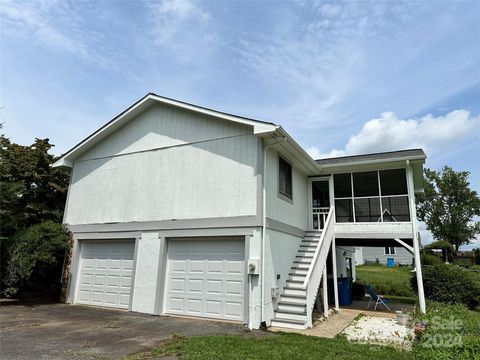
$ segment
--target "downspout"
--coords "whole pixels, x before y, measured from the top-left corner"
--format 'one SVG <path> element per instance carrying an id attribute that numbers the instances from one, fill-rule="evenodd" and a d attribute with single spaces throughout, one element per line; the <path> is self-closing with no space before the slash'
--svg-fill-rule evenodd
<path id="1" fill-rule="evenodd" d="M 286 141 L 286 137 L 283 137 L 275 143 L 268 145 L 264 147 L 263 170 L 262 193 L 262 219 L 263 217 L 262 226 L 262 235 L 261 258 L 261 327 L 265 322 L 264 316 L 265 312 L 264 310 L 265 302 L 265 254 L 266 232 L 266 184 L 267 176 L 266 178 L 267 170 L 266 172 L 267 164 L 267 150 L 277 145 Z"/>

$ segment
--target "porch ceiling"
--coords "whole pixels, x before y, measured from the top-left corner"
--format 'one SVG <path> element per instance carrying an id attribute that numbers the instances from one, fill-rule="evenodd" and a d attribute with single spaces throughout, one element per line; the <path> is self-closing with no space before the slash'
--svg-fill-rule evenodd
<path id="1" fill-rule="evenodd" d="M 387 238 L 383 239 L 379 238 L 374 239 L 356 238 L 335 238 L 336 245 L 339 246 L 376 247 L 387 247 L 385 246 L 401 247 L 401 245 L 395 240 L 391 238 Z M 401 240 L 407 244 L 413 247 L 413 241 L 411 238 L 409 239 L 402 238 Z"/>

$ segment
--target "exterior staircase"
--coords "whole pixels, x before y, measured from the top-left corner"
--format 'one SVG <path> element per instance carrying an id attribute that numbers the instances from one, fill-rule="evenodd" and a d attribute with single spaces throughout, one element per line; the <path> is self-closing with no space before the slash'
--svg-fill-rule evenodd
<path id="1" fill-rule="evenodd" d="M 278 303 L 278 307 L 275 311 L 271 325 L 277 327 L 305 329 L 308 323 L 307 304 L 307 289 L 303 285 L 312 262 L 316 249 L 322 237 L 322 231 L 307 231 L 301 243 L 287 281 L 282 294 Z"/>

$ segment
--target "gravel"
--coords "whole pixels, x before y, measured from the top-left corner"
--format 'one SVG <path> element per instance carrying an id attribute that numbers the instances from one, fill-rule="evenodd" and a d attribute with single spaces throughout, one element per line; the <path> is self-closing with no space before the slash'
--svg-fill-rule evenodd
<path id="1" fill-rule="evenodd" d="M 395 319 L 379 317 L 365 316 L 355 321 L 342 332 L 347 338 L 350 341 L 382 345 L 390 345 L 410 349 L 412 345 L 412 341 L 414 337 L 414 329 L 407 326 L 397 324 Z"/>

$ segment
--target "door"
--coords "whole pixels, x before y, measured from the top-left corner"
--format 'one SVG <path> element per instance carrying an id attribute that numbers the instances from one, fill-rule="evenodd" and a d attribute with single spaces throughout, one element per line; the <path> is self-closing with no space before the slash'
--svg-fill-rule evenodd
<path id="1" fill-rule="evenodd" d="M 168 244 L 168 253 L 165 312 L 175 314 L 243 321 L 244 317 L 245 269 L 244 240 L 224 238 L 219 239 L 170 240 Z"/>
<path id="2" fill-rule="evenodd" d="M 106 240 L 98 241 L 82 240 L 80 253 L 79 276 L 77 290 L 76 303 L 118 308 L 128 309 L 129 307 L 132 284 L 133 263 L 134 259 L 135 244 L 134 240 L 119 241 L 117 240 Z"/>
<path id="3" fill-rule="evenodd" d="M 330 202 L 329 179 L 323 180 L 311 180 L 310 184 L 310 210 L 311 208 L 310 217 L 310 228 L 313 230 L 323 230 L 325 223 L 330 207 Z"/>

